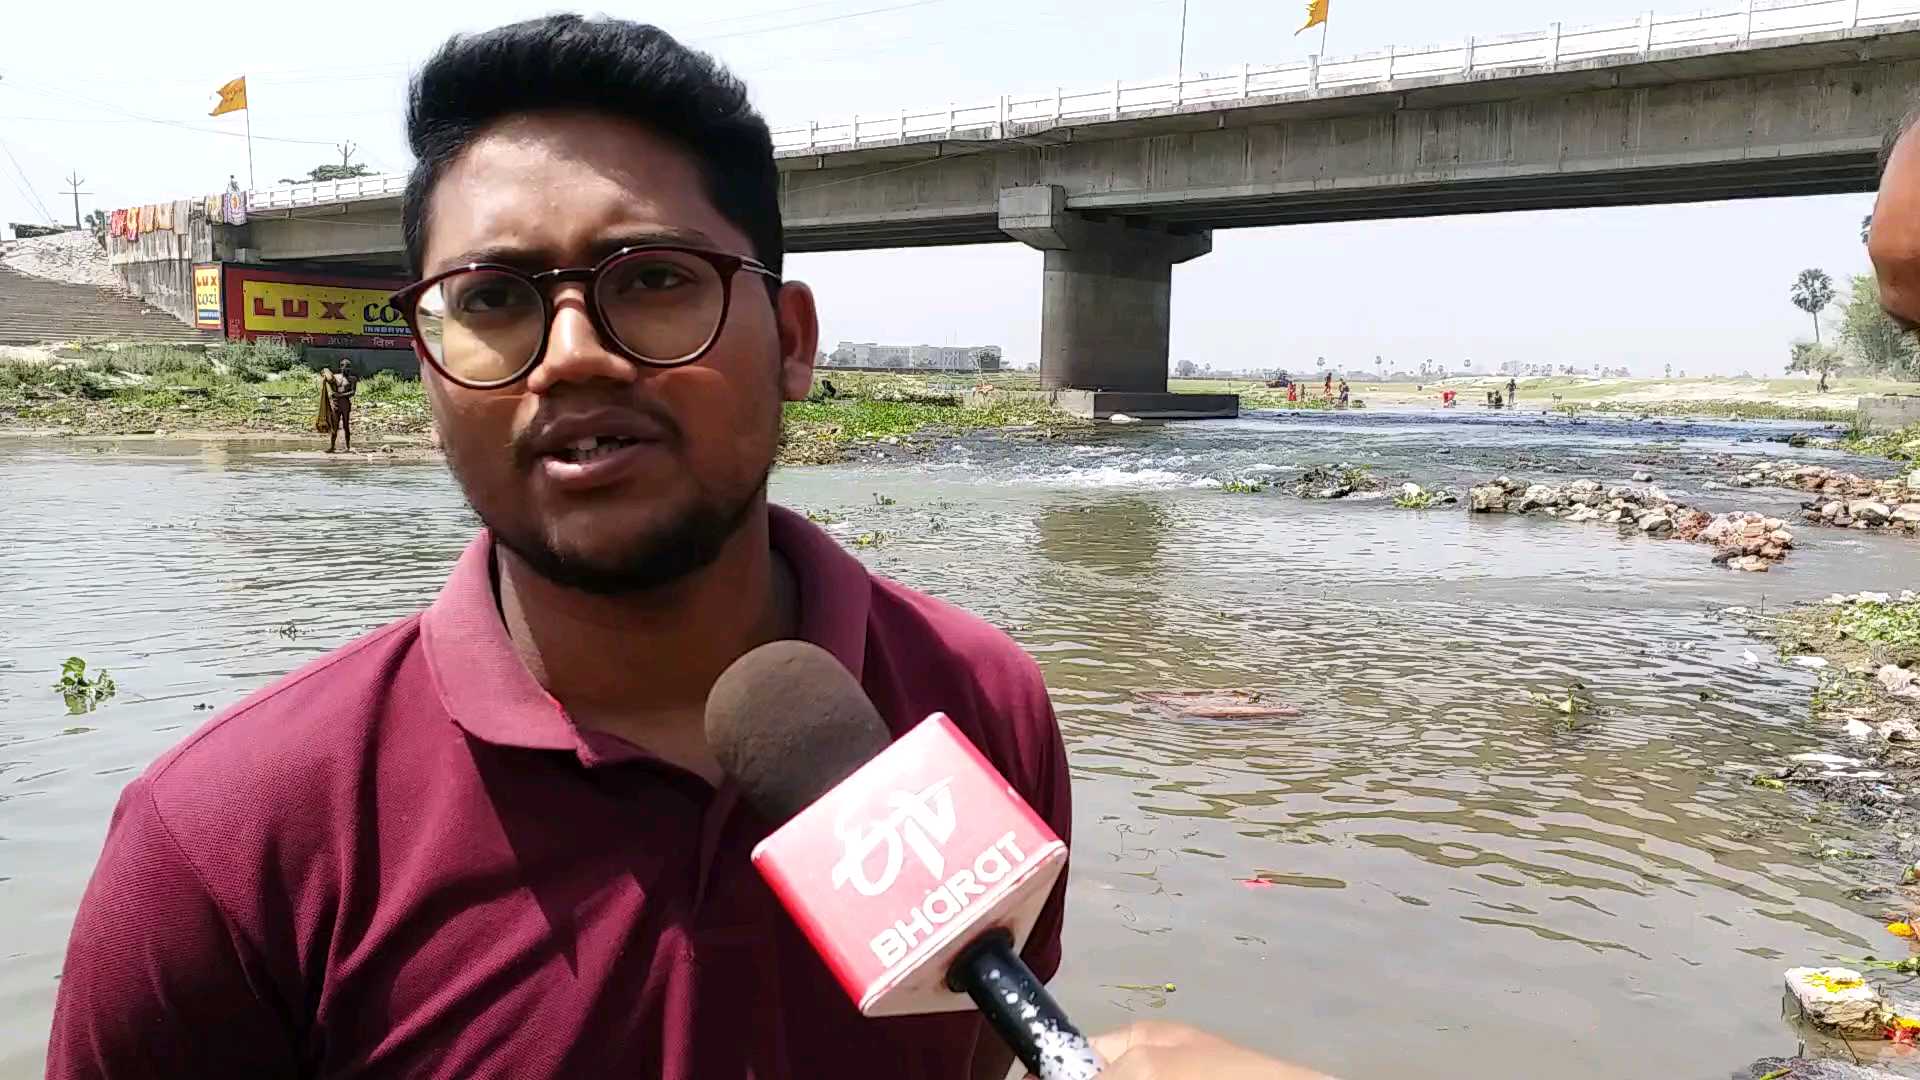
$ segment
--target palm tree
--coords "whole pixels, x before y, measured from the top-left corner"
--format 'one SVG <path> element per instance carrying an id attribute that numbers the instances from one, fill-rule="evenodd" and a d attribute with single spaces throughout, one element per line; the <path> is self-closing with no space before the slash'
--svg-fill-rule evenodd
<path id="1" fill-rule="evenodd" d="M 1798 308 L 1808 313 L 1813 319 L 1816 345 L 1820 341 L 1819 326 L 1819 314 L 1834 300 L 1835 292 L 1830 276 L 1822 270 L 1809 268 L 1800 272 L 1790 291 L 1790 301 Z"/>

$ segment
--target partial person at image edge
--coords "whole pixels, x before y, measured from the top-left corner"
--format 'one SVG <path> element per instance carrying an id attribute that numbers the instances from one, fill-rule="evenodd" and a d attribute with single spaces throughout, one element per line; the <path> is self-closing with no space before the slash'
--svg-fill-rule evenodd
<path id="1" fill-rule="evenodd" d="M 449 278 L 406 297 L 449 466 L 484 525 L 427 611 L 376 631 L 257 692 L 166 753 L 124 791 L 70 938 L 49 1050 L 48 1076 L 735 1077 L 752 1075 L 1003 1076 L 1013 1058 L 972 1012 L 874 1021 L 860 1017 L 747 861 L 768 828 L 723 787 L 700 728 L 705 692 L 726 664 L 764 641 L 797 636 L 825 647 L 856 675 L 895 733 L 943 709 L 1063 838 L 1071 826 L 1065 754 L 1038 668 L 1004 635 L 969 615 L 876 576 L 805 519 L 765 503 L 784 401 L 806 395 L 819 330 L 809 290 L 780 280 L 782 239 L 770 137 L 739 81 L 653 27 L 558 15 L 449 41 L 413 81 L 407 131 L 417 163 L 403 209 L 409 260 L 422 281 L 471 262 L 504 266 L 490 278 Z M 1064 877 L 1034 928 L 1025 959 L 1045 979 L 1059 964 Z M 552 268 L 599 266 L 605 274 L 535 279 Z"/>

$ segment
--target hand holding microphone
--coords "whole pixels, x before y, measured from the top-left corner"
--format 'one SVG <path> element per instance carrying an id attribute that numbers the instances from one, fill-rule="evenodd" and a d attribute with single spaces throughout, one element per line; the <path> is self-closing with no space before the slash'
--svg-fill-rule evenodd
<path id="1" fill-rule="evenodd" d="M 1185 1025 L 1157 1022 L 1145 1022 L 1092 1038 L 1093 1046 L 1111 1063 L 1100 1075 L 1102 1080 L 1329 1080 L 1321 1074 L 1283 1063 Z"/>
<path id="2" fill-rule="evenodd" d="M 933 715 L 895 742 L 856 680 L 829 653 L 804 642 L 782 640 L 751 650 L 722 673 L 709 695 L 704 723 L 709 746 L 751 806 L 780 827 L 755 848 L 753 861 L 863 1015 L 876 1017 L 977 1008 L 1037 1080 L 1325 1080 L 1190 1028 L 1171 1024 L 1139 1024 L 1089 1041 L 1080 1034 L 1018 953 L 1066 861 L 1064 845 L 942 713 Z"/>
<path id="3" fill-rule="evenodd" d="M 803 642 L 782 640 L 748 652 L 722 674 L 708 697 L 705 724 L 709 746 L 752 807 L 781 826 L 756 847 L 752 860 L 864 1016 L 869 1017 L 978 1009 L 1029 1070 L 1042 1080 L 1091 1080 L 1105 1064 L 1018 955 L 1066 861 L 1065 846 L 943 714 L 934 714 L 895 742 L 857 682 L 829 653 Z"/>

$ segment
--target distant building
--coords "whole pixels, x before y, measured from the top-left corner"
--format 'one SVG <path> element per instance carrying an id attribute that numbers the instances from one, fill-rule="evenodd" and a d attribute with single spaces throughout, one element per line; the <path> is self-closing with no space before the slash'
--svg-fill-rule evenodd
<path id="1" fill-rule="evenodd" d="M 893 345 L 842 341 L 828 356 L 832 366 L 853 367 L 908 368 L 949 371 L 974 371 L 984 368 L 997 369 L 1001 352 L 997 346 L 961 346 Z"/>

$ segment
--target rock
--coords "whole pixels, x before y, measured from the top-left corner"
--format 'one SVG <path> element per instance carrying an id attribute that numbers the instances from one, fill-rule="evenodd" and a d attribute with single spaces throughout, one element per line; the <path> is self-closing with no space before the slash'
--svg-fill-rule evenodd
<path id="1" fill-rule="evenodd" d="M 1920 727 L 1912 718 L 1899 717 L 1879 723 L 1876 728 L 1876 734 L 1883 740 L 1890 742 L 1898 741 L 1905 742 L 1920 742 Z"/>
<path id="2" fill-rule="evenodd" d="M 1817 670 L 1826 668 L 1830 666 L 1829 661 L 1821 657 L 1815 656 L 1803 656 L 1792 659 L 1792 663 L 1797 666 Z"/>
<path id="3" fill-rule="evenodd" d="M 1874 733 L 1874 728 L 1864 720 L 1854 716 L 1846 722 L 1845 729 L 1848 735 L 1856 741 L 1866 742 Z"/>
<path id="4" fill-rule="evenodd" d="M 1613 509 L 1608 511 L 1602 516 L 1602 520 L 1608 523 L 1619 523 L 1623 520 L 1624 512 L 1619 509 Z"/>
<path id="5" fill-rule="evenodd" d="M 1122 425 L 1134 424 L 1140 422 L 1137 418 L 1125 413 L 1115 413 L 1110 416 L 1109 421 L 1111 424 Z"/>
<path id="6" fill-rule="evenodd" d="M 1631 479 L 1637 483 L 1643 483 L 1651 481 L 1653 478 L 1650 473 L 1643 471 L 1638 471 L 1633 473 Z"/>
<path id="7" fill-rule="evenodd" d="M 1891 520 L 1911 525 L 1920 525 L 1920 502 L 1901 504 L 1890 513 Z"/>
<path id="8" fill-rule="evenodd" d="M 1790 548 L 1794 546 L 1794 537 L 1791 531 L 1782 527 L 1775 527 L 1770 534 L 1771 542 L 1783 548 Z"/>
<path id="9" fill-rule="evenodd" d="M 1767 559 L 1759 555 L 1746 555 L 1732 560 L 1729 565 L 1735 569 L 1750 572 L 1769 572 L 1771 564 Z"/>
<path id="10" fill-rule="evenodd" d="M 1829 501 L 1820 507 L 1820 516 L 1827 519 L 1833 519 L 1840 515 L 1845 508 L 1839 501 Z"/>
<path id="11" fill-rule="evenodd" d="M 1791 1006 L 1797 1006 L 1800 1015 L 1819 1028 L 1845 1035 L 1880 1036 L 1891 1012 L 1883 997 L 1854 970 L 1837 967 L 1816 968 L 1798 967 L 1785 972 L 1785 985 Z"/>
<path id="12" fill-rule="evenodd" d="M 1472 512 L 1502 512 L 1507 509 L 1506 490 L 1498 480 L 1492 483 L 1474 486 L 1469 490 L 1469 507 Z"/>
<path id="13" fill-rule="evenodd" d="M 1858 500 L 1848 504 L 1847 511 L 1852 518 L 1869 526 L 1884 525 L 1890 518 L 1891 511 L 1883 504 L 1870 500 Z"/>
<path id="14" fill-rule="evenodd" d="M 1876 680 L 1883 690 L 1890 694 L 1906 696 L 1920 696 L 1920 693 L 1911 693 L 1920 689 L 1915 686 L 1916 677 L 1914 672 L 1894 664 L 1889 663 L 1881 666 L 1876 673 Z"/>
<path id="15" fill-rule="evenodd" d="M 1658 512 L 1652 512 L 1638 519 L 1637 524 L 1640 531 L 1653 535 L 1663 535 L 1671 531 L 1673 526 L 1672 520 L 1666 515 Z"/>

